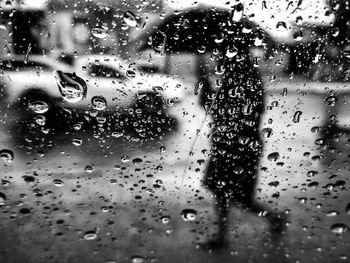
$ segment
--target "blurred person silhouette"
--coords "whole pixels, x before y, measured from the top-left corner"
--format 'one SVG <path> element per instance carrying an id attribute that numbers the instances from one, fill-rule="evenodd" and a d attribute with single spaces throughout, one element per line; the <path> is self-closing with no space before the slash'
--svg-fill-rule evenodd
<path id="1" fill-rule="evenodd" d="M 199 81 L 195 89 L 195 93 L 200 93 L 201 103 L 206 108 L 206 113 L 212 117 L 214 125 L 211 136 L 212 138 L 211 155 L 203 183 L 215 196 L 215 204 L 219 225 L 219 229 L 216 238 L 206 243 L 203 247 L 220 247 L 227 244 L 229 208 L 233 205 L 263 216 L 268 220 L 274 238 L 279 237 L 285 228 L 285 214 L 273 211 L 254 200 L 257 177 L 259 166 L 259 159 L 262 153 L 262 142 L 260 138 L 259 127 L 264 108 L 264 96 L 263 83 L 250 55 L 250 47 L 258 46 L 263 47 L 263 41 L 267 52 L 276 45 L 269 35 L 246 17 L 242 16 L 244 7 L 239 2 L 229 10 L 203 5 L 193 8 L 186 9 L 167 16 L 151 32 L 146 34 L 148 38 L 141 43 L 139 50 L 145 50 L 151 45 L 156 52 L 163 54 L 191 53 L 198 57 L 198 75 Z M 206 54 L 210 54 L 212 59 L 218 61 L 215 74 L 222 77 L 222 86 L 215 91 L 211 87 L 210 74 L 206 69 Z"/>
<path id="2" fill-rule="evenodd" d="M 227 245 L 229 210 L 231 206 L 238 207 L 267 219 L 273 239 L 277 240 L 286 228 L 286 215 L 268 208 L 255 200 L 255 191 L 259 167 L 259 160 L 262 154 L 263 145 L 260 136 L 259 128 L 264 109 L 264 92 L 262 80 L 251 60 L 248 46 L 243 43 L 234 42 L 238 52 L 233 58 L 225 58 L 222 65 L 224 70 L 223 85 L 215 92 L 211 89 L 209 79 L 204 66 L 201 67 L 200 79 L 202 84 L 200 99 L 206 110 L 211 115 L 213 122 L 211 156 L 205 173 L 204 184 L 215 196 L 215 207 L 218 219 L 218 232 L 216 237 L 203 245 L 212 248 Z"/>

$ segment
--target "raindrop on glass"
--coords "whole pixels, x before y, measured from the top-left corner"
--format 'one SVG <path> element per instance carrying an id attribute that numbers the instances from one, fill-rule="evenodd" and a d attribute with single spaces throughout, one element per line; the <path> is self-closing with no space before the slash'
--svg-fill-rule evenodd
<path id="1" fill-rule="evenodd" d="M 0 157 L 2 161 L 6 163 L 10 163 L 12 162 L 14 158 L 14 154 L 13 151 L 6 149 L 2 149 L 0 152 Z"/>
<path id="2" fill-rule="evenodd" d="M 121 158 L 121 161 L 124 163 L 131 161 L 130 160 L 129 156 L 125 155 L 124 154 Z"/>
<path id="3" fill-rule="evenodd" d="M 87 86 L 84 80 L 79 77 L 74 73 L 64 73 L 61 71 L 55 71 L 54 75 L 55 75 L 56 80 L 60 93 L 64 100 L 71 103 L 75 103 L 80 101 L 86 97 L 87 90 Z"/>
<path id="4" fill-rule="evenodd" d="M 78 138 L 74 138 L 72 141 L 72 144 L 76 146 L 81 146 L 83 141 L 83 140 Z"/>
<path id="5" fill-rule="evenodd" d="M 130 78 L 135 78 L 136 76 L 136 72 L 134 70 L 128 69 L 126 72 L 126 76 Z"/>
<path id="6" fill-rule="evenodd" d="M 0 205 L 4 205 L 5 202 L 7 198 L 5 194 L 1 192 L 0 193 Z"/>
<path id="7" fill-rule="evenodd" d="M 140 158 L 134 158 L 136 159 L 132 159 L 134 160 L 132 161 L 134 165 L 139 166 L 142 164 L 143 160 Z"/>
<path id="8" fill-rule="evenodd" d="M 270 153 L 267 158 L 269 161 L 276 161 L 280 158 L 280 154 L 277 152 L 272 152 L 274 153 Z"/>
<path id="9" fill-rule="evenodd" d="M 195 86 L 194 93 L 196 95 L 198 95 L 202 88 L 203 88 L 204 84 L 202 81 L 198 81 Z"/>
<path id="10" fill-rule="evenodd" d="M 93 108 L 94 109 L 100 111 L 106 109 L 107 105 L 106 99 L 104 97 L 100 96 L 95 96 L 91 98 L 91 104 Z"/>
<path id="11" fill-rule="evenodd" d="M 93 172 L 93 167 L 89 165 L 87 165 L 84 170 L 86 171 L 84 172 L 91 173 Z"/>
<path id="12" fill-rule="evenodd" d="M 345 209 L 345 211 L 349 216 L 350 214 L 350 203 L 348 203 Z"/>
<path id="13" fill-rule="evenodd" d="M 144 262 L 144 258 L 142 256 L 138 256 L 136 255 L 132 257 L 131 258 L 131 262 L 134 263 L 143 263 Z"/>
<path id="14" fill-rule="evenodd" d="M 106 38 L 108 36 L 107 29 L 104 27 L 96 27 L 92 29 L 91 32 L 92 35 L 97 38 L 102 39 Z"/>
<path id="15" fill-rule="evenodd" d="M 131 11 L 128 11 L 124 13 L 124 17 L 123 18 L 125 23 L 130 27 L 135 27 L 137 26 L 137 22 L 136 17 Z"/>
<path id="16" fill-rule="evenodd" d="M 97 234 L 95 230 L 91 230 L 86 232 L 85 231 L 84 238 L 84 239 L 89 241 L 93 240 L 97 238 Z"/>
<path id="17" fill-rule="evenodd" d="M 42 101 L 37 101 L 30 103 L 29 108 L 30 109 L 34 112 L 37 113 L 41 114 L 47 112 L 49 108 L 48 104 L 46 102 Z"/>
<path id="18" fill-rule="evenodd" d="M 44 126 L 46 123 L 46 118 L 44 116 L 40 115 L 34 117 L 34 121 L 40 126 Z"/>
<path id="19" fill-rule="evenodd" d="M 348 226 L 342 223 L 335 223 L 337 224 L 333 224 L 330 228 L 332 232 L 338 235 L 340 235 L 344 233 L 348 230 Z"/>
<path id="20" fill-rule="evenodd" d="M 281 32 L 283 32 L 287 30 L 287 26 L 286 22 L 282 21 L 278 21 L 280 22 L 277 22 L 276 27 L 277 30 Z"/>
<path id="21" fill-rule="evenodd" d="M 238 50 L 235 46 L 231 46 L 227 48 L 226 53 L 226 57 L 231 58 L 235 57 L 237 55 L 238 51 Z"/>
<path id="22" fill-rule="evenodd" d="M 332 96 L 327 97 L 326 100 L 326 105 L 330 106 L 334 106 L 337 100 L 337 99 L 336 97 L 332 95 Z"/>
<path id="23" fill-rule="evenodd" d="M 272 128 L 270 128 L 266 127 L 268 128 L 263 128 L 261 132 L 263 138 L 268 138 L 272 136 L 273 132 Z"/>
<path id="24" fill-rule="evenodd" d="M 242 3 L 239 3 L 233 7 L 231 18 L 233 22 L 237 22 L 241 20 L 242 16 L 243 16 L 244 6 Z"/>
<path id="25" fill-rule="evenodd" d="M 170 216 L 162 216 L 161 218 L 161 222 L 164 224 L 168 224 L 170 221 Z"/>
<path id="26" fill-rule="evenodd" d="M 59 179 L 55 179 L 54 181 L 53 179 L 53 184 L 58 187 L 60 187 L 64 185 L 64 182 L 63 181 Z"/>
<path id="27" fill-rule="evenodd" d="M 183 211 L 182 209 L 181 216 L 184 221 L 193 221 L 195 220 L 198 213 L 196 210 L 192 209 L 184 209 Z"/>
<path id="28" fill-rule="evenodd" d="M 295 123 L 299 123 L 301 115 L 302 115 L 302 112 L 300 111 L 296 111 L 294 115 L 293 116 L 293 122 Z"/>

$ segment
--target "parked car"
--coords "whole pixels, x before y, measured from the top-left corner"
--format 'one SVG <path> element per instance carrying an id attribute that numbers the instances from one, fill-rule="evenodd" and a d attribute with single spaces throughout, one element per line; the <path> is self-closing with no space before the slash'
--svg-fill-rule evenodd
<path id="1" fill-rule="evenodd" d="M 159 114 L 165 113 L 167 108 L 175 103 L 185 94 L 185 85 L 165 76 L 156 74 L 152 75 L 140 72 L 135 68 L 135 64 L 126 63 L 114 56 L 90 55 L 77 58 L 73 66 L 69 66 L 49 57 L 37 56 L 31 56 L 27 59 L 22 56 L 1 60 L 0 65 L 1 75 L 0 82 L 2 103 L 10 107 L 16 105 L 16 108 L 23 109 L 28 112 L 43 113 L 54 106 L 59 106 L 77 113 L 86 113 L 90 111 L 96 111 L 108 114 L 126 113 L 132 114 L 136 113 Z"/>

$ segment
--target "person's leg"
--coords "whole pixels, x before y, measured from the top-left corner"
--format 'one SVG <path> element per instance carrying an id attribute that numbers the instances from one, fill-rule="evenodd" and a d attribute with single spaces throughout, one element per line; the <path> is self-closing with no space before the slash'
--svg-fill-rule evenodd
<path id="1" fill-rule="evenodd" d="M 218 218 L 218 231 L 217 240 L 223 243 L 227 240 L 229 218 L 228 220 L 230 206 L 229 199 L 224 197 L 217 197 L 216 209 L 216 213 Z"/>
<path id="2" fill-rule="evenodd" d="M 202 244 L 204 249 L 217 249 L 223 247 L 228 244 L 228 226 L 229 220 L 228 222 L 229 210 L 230 206 L 229 199 L 221 196 L 216 196 L 215 206 L 215 210 L 218 222 L 218 232 L 216 233 L 214 238 Z"/>

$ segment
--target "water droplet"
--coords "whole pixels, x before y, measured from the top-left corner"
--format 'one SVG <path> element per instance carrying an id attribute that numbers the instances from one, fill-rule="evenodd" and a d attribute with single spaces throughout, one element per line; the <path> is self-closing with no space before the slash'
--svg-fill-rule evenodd
<path id="1" fill-rule="evenodd" d="M 302 16 L 297 16 L 296 19 L 296 23 L 297 25 L 301 25 L 303 20 Z"/>
<path id="2" fill-rule="evenodd" d="M 107 103 L 104 97 L 100 96 L 95 96 L 91 98 L 91 104 L 93 108 L 94 109 L 100 111 L 106 109 L 107 105 Z"/>
<path id="3" fill-rule="evenodd" d="M 58 187 L 60 187 L 64 186 L 64 182 L 63 181 L 59 179 L 55 179 L 54 181 L 53 179 L 53 184 Z"/>
<path id="4" fill-rule="evenodd" d="M 272 152 L 274 153 L 270 153 L 267 158 L 269 161 L 276 161 L 280 158 L 280 154 L 277 152 Z"/>
<path id="5" fill-rule="evenodd" d="M 205 53 L 206 49 L 206 46 L 202 45 L 199 47 L 197 48 L 199 49 L 197 49 L 200 54 L 201 54 Z"/>
<path id="6" fill-rule="evenodd" d="M 60 93 L 64 100 L 71 103 L 75 103 L 80 101 L 86 97 L 87 90 L 87 86 L 84 80 L 79 77 L 74 73 L 73 74 L 69 73 L 64 73 L 61 71 L 55 71 L 54 75 L 55 75 L 56 80 Z"/>
<path id="7" fill-rule="evenodd" d="M 303 39 L 303 35 L 301 31 L 298 31 L 293 34 L 293 39 L 296 41 L 301 41 Z"/>
<path id="8" fill-rule="evenodd" d="M 21 208 L 19 211 L 19 213 L 24 214 L 30 214 L 31 212 L 32 211 L 28 208 Z"/>
<path id="9" fill-rule="evenodd" d="M 330 228 L 332 232 L 338 235 L 340 235 L 344 233 L 348 230 L 348 226 L 342 223 L 335 223 L 337 224 L 333 224 Z"/>
<path id="10" fill-rule="evenodd" d="M 118 138 L 122 136 L 123 136 L 123 132 L 113 132 L 112 135 L 114 138 Z"/>
<path id="11" fill-rule="evenodd" d="M 192 209 L 184 209 L 183 211 L 182 209 L 181 216 L 184 221 L 193 221 L 195 220 L 198 213 L 196 210 Z"/>
<path id="12" fill-rule="evenodd" d="M 34 121 L 40 126 L 44 126 L 46 123 L 46 119 L 45 117 L 41 115 L 38 115 L 34 117 Z"/>
<path id="13" fill-rule="evenodd" d="M 196 95 L 198 95 L 201 90 L 204 86 L 204 82 L 202 81 L 198 81 L 195 86 L 194 93 Z"/>
<path id="14" fill-rule="evenodd" d="M 91 230 L 86 232 L 85 231 L 84 238 L 84 239 L 89 241 L 93 240 L 97 238 L 97 234 L 95 230 Z"/>
<path id="15" fill-rule="evenodd" d="M 333 96 L 328 96 L 326 99 L 326 105 L 330 106 L 334 106 L 337 100 L 337 99 L 336 97 L 332 95 Z"/>
<path id="16" fill-rule="evenodd" d="M 102 39 L 106 38 L 108 35 L 107 28 L 103 27 L 96 27 L 92 29 L 91 32 L 92 35 L 97 38 Z"/>
<path id="17" fill-rule="evenodd" d="M 269 138 L 271 137 L 273 133 L 273 129 L 271 128 L 265 127 L 267 128 L 263 128 L 261 132 L 263 138 Z"/>
<path id="18" fill-rule="evenodd" d="M 143 160 L 140 158 L 137 158 L 133 159 L 133 164 L 137 166 L 140 166 L 142 164 Z"/>
<path id="19" fill-rule="evenodd" d="M 82 126 L 80 123 L 76 123 L 78 124 L 74 124 L 73 129 L 77 131 L 80 130 L 81 130 Z"/>
<path id="20" fill-rule="evenodd" d="M 126 72 L 126 76 L 130 78 L 135 78 L 136 76 L 136 72 L 134 70 L 128 69 Z"/>
<path id="21" fill-rule="evenodd" d="M 335 27 L 331 29 L 331 33 L 333 37 L 337 37 L 339 35 L 340 31 L 338 27 Z"/>
<path id="22" fill-rule="evenodd" d="M 237 55 L 238 51 L 238 50 L 235 46 L 231 46 L 227 48 L 226 51 L 226 57 L 231 58 L 235 57 Z"/>
<path id="23" fill-rule="evenodd" d="M 318 145 L 322 146 L 323 145 L 325 144 L 325 140 L 323 138 L 319 138 L 315 140 L 315 144 Z"/>
<path id="24" fill-rule="evenodd" d="M 164 153 L 166 151 L 166 147 L 165 146 L 161 146 L 160 149 L 160 153 Z"/>
<path id="25" fill-rule="evenodd" d="M 170 221 L 170 216 L 162 216 L 161 218 L 161 222 L 164 224 L 168 224 Z"/>
<path id="26" fill-rule="evenodd" d="M 252 32 L 252 25 L 248 23 L 247 23 L 243 26 L 242 30 L 242 33 L 247 34 L 251 32 Z"/>
<path id="27" fill-rule="evenodd" d="M 131 262 L 134 263 L 143 263 L 144 262 L 144 258 L 141 256 L 136 255 L 131 257 Z"/>
<path id="28" fill-rule="evenodd" d="M 339 215 L 339 212 L 337 211 L 331 210 L 333 211 L 329 211 L 325 214 L 329 217 L 333 217 Z"/>
<path id="29" fill-rule="evenodd" d="M 46 102 L 42 101 L 34 101 L 36 102 L 32 102 L 29 106 L 29 110 L 30 109 L 36 113 L 42 114 L 43 113 L 47 112 L 49 108 L 49 106 Z"/>
<path id="30" fill-rule="evenodd" d="M 307 198 L 303 197 L 301 198 L 299 198 L 299 203 L 302 204 L 306 204 L 307 200 Z"/>
<path id="31" fill-rule="evenodd" d="M 242 16 L 243 16 L 244 6 L 242 3 L 239 3 L 233 7 L 231 18 L 233 22 L 237 22 L 241 20 Z"/>
<path id="32" fill-rule="evenodd" d="M 81 146 L 83 142 L 83 140 L 78 138 L 75 138 L 72 140 L 72 144 L 76 146 Z"/>
<path id="33" fill-rule="evenodd" d="M 300 111 L 296 111 L 294 115 L 293 116 L 293 122 L 295 123 L 299 123 L 300 119 L 300 117 L 302 114 L 302 112 Z"/>
<path id="34" fill-rule="evenodd" d="M 346 46 L 343 50 L 343 54 L 346 58 L 350 59 L 350 45 Z"/>
<path id="35" fill-rule="evenodd" d="M 350 203 L 348 203 L 345 209 L 345 211 L 349 216 L 350 214 Z"/>
<path id="36" fill-rule="evenodd" d="M 267 184 L 270 186 L 275 187 L 277 187 L 279 185 L 279 181 L 273 181 Z"/>
<path id="37" fill-rule="evenodd" d="M 124 154 L 121 158 L 121 161 L 124 163 L 131 161 L 130 160 L 129 156 L 125 155 Z"/>
<path id="38" fill-rule="evenodd" d="M 137 26 L 137 22 L 136 17 L 131 11 L 128 11 L 124 13 L 124 17 L 123 18 L 125 23 L 130 27 L 135 27 Z"/>
<path id="39" fill-rule="evenodd" d="M 0 157 L 3 162 L 7 163 L 11 163 L 13 161 L 14 157 L 14 153 L 10 150 L 6 149 L 2 149 L 0 152 Z"/>
<path id="40" fill-rule="evenodd" d="M 7 198 L 7 197 L 4 193 L 0 192 L 0 207 L 2 204 L 3 206 L 5 202 Z"/>
<path id="41" fill-rule="evenodd" d="M 84 170 L 86 171 L 84 172 L 91 173 L 92 173 L 94 169 L 93 168 L 92 166 L 88 165 L 87 165 Z"/>
<path id="42" fill-rule="evenodd" d="M 278 21 L 280 22 L 277 22 L 276 27 L 277 30 L 281 32 L 283 32 L 287 30 L 287 26 L 286 22 L 282 21 Z"/>

